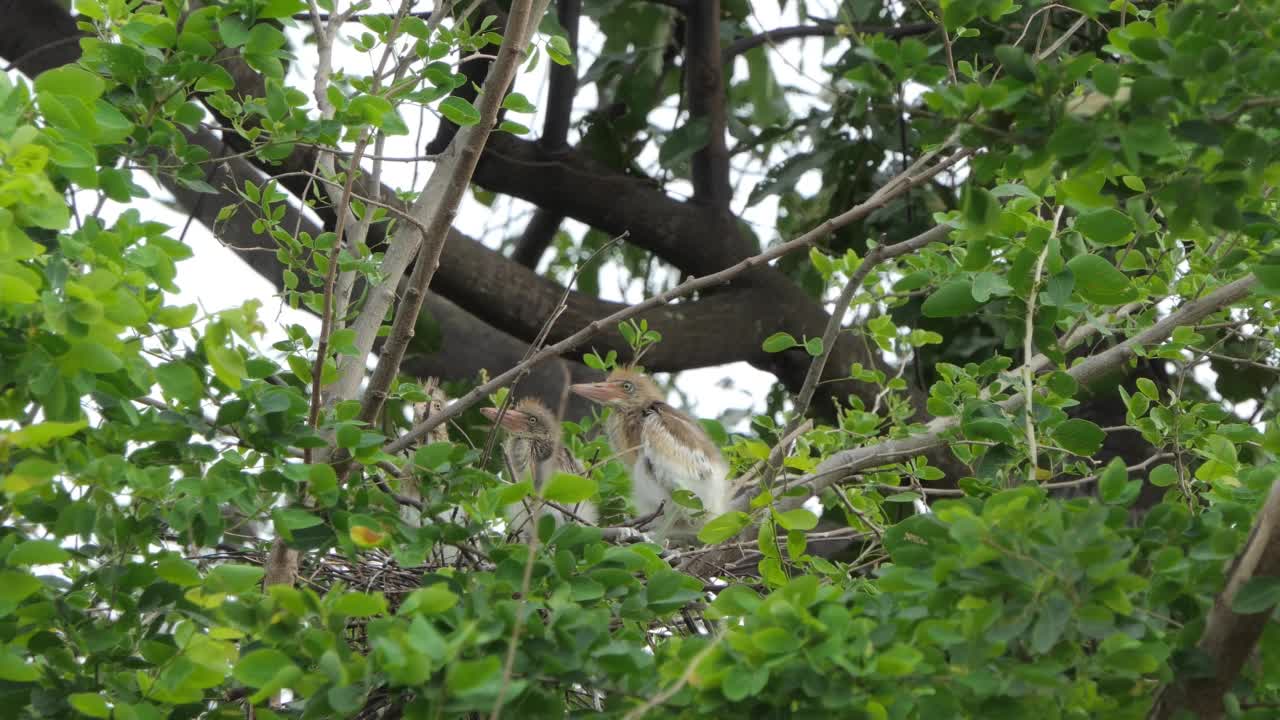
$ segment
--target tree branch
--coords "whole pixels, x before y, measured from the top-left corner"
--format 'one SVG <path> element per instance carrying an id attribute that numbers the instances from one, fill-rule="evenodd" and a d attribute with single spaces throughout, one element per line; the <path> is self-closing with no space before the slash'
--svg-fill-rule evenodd
<path id="1" fill-rule="evenodd" d="M 1213 676 L 1183 678 L 1161 688 L 1148 716 L 1149 720 L 1171 720 L 1179 710 L 1190 709 L 1198 718 L 1215 720 L 1224 716 L 1223 696 L 1231 689 L 1256 646 L 1274 611 L 1274 606 L 1255 613 L 1239 613 L 1231 608 L 1242 586 L 1254 578 L 1280 578 L 1280 483 L 1273 483 L 1265 502 L 1257 516 L 1249 536 L 1228 570 L 1226 584 L 1211 608 L 1198 647 L 1213 660 Z"/>
<path id="2" fill-rule="evenodd" d="M 649 309 L 701 290 L 724 284 L 741 275 L 796 250 L 807 247 L 844 227 L 859 221 L 874 211 L 916 186 L 927 181 L 970 155 L 971 151 L 960 151 L 916 175 L 898 175 L 866 201 L 838 216 L 827 220 L 798 238 L 771 248 L 720 271 L 686 281 L 668 290 L 602 319 L 596 320 L 564 340 L 547 347 L 530 358 L 525 364 L 533 366 L 548 358 L 571 350 L 606 328 Z M 451 403 L 443 412 L 420 424 L 384 448 L 386 452 L 395 453 L 405 449 L 436 426 L 458 415 L 485 396 L 510 382 L 524 369 L 523 364 L 478 387 Z"/>
<path id="3" fill-rule="evenodd" d="M 397 310 L 388 342 L 384 347 L 362 402 L 360 418 L 372 423 L 380 413 L 387 391 L 399 369 L 421 309 L 424 296 L 437 267 L 457 209 L 468 187 L 486 141 L 496 122 L 502 101 L 515 76 L 526 49 L 550 0 L 517 0 L 511 7 L 498 56 L 488 74 L 477 104 L 481 121 L 460 131 L 450 147 L 449 156 L 435 165 L 432 180 L 438 175 L 444 179 L 443 194 L 436 198 L 427 221 L 408 291 Z M 365 345 L 357 326 L 357 357 L 350 367 L 360 370 L 372 346 L 372 335 Z M 367 306 L 356 322 L 373 318 L 375 331 L 385 313 Z M 391 251 L 408 242 L 407 233 L 396 233 L 400 237 L 393 239 Z M 429 181 L 425 195 L 432 190 L 433 182 Z"/>
<path id="4" fill-rule="evenodd" d="M 543 130 L 538 142 L 546 149 L 557 150 L 567 146 L 573 105 L 578 89 L 577 68 L 573 65 L 553 64 L 549 71 L 549 91 Z M 562 214 L 538 207 L 515 246 L 511 259 L 525 267 L 536 268 L 542 256 L 550 245 L 564 220 Z M 582 0 L 558 0 L 558 21 L 565 31 L 569 45 L 576 59 L 578 51 L 578 40 Z"/>
<path id="5" fill-rule="evenodd" d="M 1145 330 L 1103 352 L 1088 357 L 1066 371 L 1082 385 L 1087 385 L 1119 367 L 1136 353 L 1137 349 L 1160 341 L 1169 336 L 1175 328 L 1192 324 L 1243 299 L 1256 283 L 1256 276 L 1249 275 L 1219 288 L 1203 298 L 1191 301 Z M 900 462 L 946 445 L 948 433 L 959 425 L 959 418 L 947 417 L 934 419 L 922 433 L 902 438 L 895 438 L 871 445 L 838 452 L 820 463 L 812 474 L 798 479 L 788 485 L 806 487 L 815 494 L 850 477 L 862 469 Z M 1015 412 L 1025 405 L 1026 396 L 1021 393 L 998 403 L 1004 412 Z M 778 504 L 782 510 L 800 506 L 807 498 L 792 496 L 781 499 Z M 1043 355 L 1039 355 L 1030 362 L 1034 372 L 1050 365 L 1051 361 Z M 1080 339 L 1099 332 L 1094 325 L 1080 327 L 1078 334 Z M 739 496 L 734 503 L 744 510 L 751 497 L 748 493 Z"/>
<path id="6" fill-rule="evenodd" d="M 813 25 L 806 25 L 783 27 L 765 31 L 759 34 L 735 40 L 724 49 L 723 56 L 728 61 L 757 47 L 790 39 L 859 34 L 882 35 L 889 39 L 897 39 L 928 34 L 937 28 L 936 24 L 929 22 L 914 23 L 898 26 L 873 26 L 861 25 L 849 26 L 832 22 Z"/>
<path id="7" fill-rule="evenodd" d="M 722 57 L 720 50 L 720 0 L 699 0 L 686 6 L 686 32 L 684 73 L 686 100 L 689 111 L 689 123 L 703 123 L 706 128 L 706 143 L 691 157 L 691 177 L 695 201 L 727 213 L 732 196 L 729 174 L 729 155 L 726 142 L 727 114 Z"/>

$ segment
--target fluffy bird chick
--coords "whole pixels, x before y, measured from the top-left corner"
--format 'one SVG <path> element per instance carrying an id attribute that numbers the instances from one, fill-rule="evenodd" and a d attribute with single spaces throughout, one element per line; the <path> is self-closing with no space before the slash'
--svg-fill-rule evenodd
<path id="1" fill-rule="evenodd" d="M 501 426 L 509 434 L 504 446 L 504 453 L 511 469 L 516 476 L 513 480 L 520 481 L 531 475 L 534 482 L 544 481 L 557 471 L 582 476 L 585 470 L 574 456 L 561 444 L 561 427 L 552 411 L 535 398 L 526 397 L 507 409 L 501 419 Z M 577 518 L 593 524 L 598 520 L 597 510 L 591 502 L 582 502 L 569 509 Z M 527 509 L 522 507 L 510 517 L 510 526 L 518 529 L 525 525 L 529 517 Z M 481 412 L 492 422 L 498 420 L 498 409 L 482 407 Z M 549 511 L 562 523 L 572 519 L 553 508 Z"/>
<path id="2" fill-rule="evenodd" d="M 630 470 L 635 507 L 642 516 L 652 514 L 665 502 L 664 519 L 654 531 L 658 538 L 690 542 L 700 528 L 687 511 L 671 501 L 675 491 L 683 489 L 696 494 L 711 518 L 728 511 L 731 498 L 727 465 L 718 448 L 698 422 L 665 402 L 663 394 L 648 376 L 632 369 L 617 369 L 604 382 L 572 385 L 573 393 L 613 408 L 613 412 L 606 421 L 606 431 L 612 446 Z"/>
<path id="3" fill-rule="evenodd" d="M 443 411 L 449 399 L 436 378 L 432 377 L 426 379 L 421 386 L 428 399 L 413 405 L 413 424 L 416 425 Z M 401 483 L 401 492 L 406 496 L 418 501 L 422 500 L 420 481 L 412 472 L 406 474 Z M 420 441 L 420 445 L 428 445 L 448 441 L 448 429 L 445 423 L 437 426 L 425 437 Z M 421 527 L 421 512 L 411 506 L 401 506 L 401 516 L 405 523 L 413 527 Z"/>

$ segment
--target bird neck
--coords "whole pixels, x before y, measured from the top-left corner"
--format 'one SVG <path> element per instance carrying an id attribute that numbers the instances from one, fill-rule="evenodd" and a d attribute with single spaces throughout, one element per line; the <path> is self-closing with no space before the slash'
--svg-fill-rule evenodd
<path id="1" fill-rule="evenodd" d="M 548 439 L 538 438 L 518 437 L 512 439 L 509 445 L 509 453 L 514 459 L 519 458 L 522 466 L 531 461 L 536 462 L 545 462 L 552 457 L 554 450 L 554 444 Z"/>

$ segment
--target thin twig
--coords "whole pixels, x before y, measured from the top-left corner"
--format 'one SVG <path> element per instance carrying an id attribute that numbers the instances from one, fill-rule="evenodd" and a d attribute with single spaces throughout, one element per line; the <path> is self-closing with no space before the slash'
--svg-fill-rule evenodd
<path id="1" fill-rule="evenodd" d="M 537 351 L 541 350 L 554 324 L 567 308 L 568 299 L 577 280 L 583 270 L 607 250 L 629 237 L 629 231 L 624 231 L 622 234 L 611 239 L 596 250 L 587 258 L 576 266 L 557 305 L 544 323 L 522 359 L 521 364 L 528 361 Z M 479 466 L 483 467 L 488 464 L 496 439 L 496 432 L 512 402 L 518 384 L 528 372 L 528 367 L 524 374 L 516 377 L 513 381 L 487 436 Z"/>
<path id="2" fill-rule="evenodd" d="M 1026 438 L 1030 463 L 1028 482 L 1033 484 L 1038 478 L 1038 451 L 1035 424 L 1033 416 L 1034 388 L 1034 375 L 1029 362 L 1034 352 L 1034 321 L 1036 302 L 1045 262 L 1054 239 L 1057 235 L 1065 205 L 1059 205 L 1055 214 L 1052 230 L 1037 258 L 1029 294 L 1026 303 L 1026 314 L 1024 332 L 1024 363 L 1022 372 L 1026 402 L 1024 410 Z"/>
<path id="3" fill-rule="evenodd" d="M 773 247 L 723 270 L 686 281 L 664 292 L 591 323 L 567 338 L 545 348 L 524 362 L 472 390 L 451 404 L 435 419 L 419 424 L 398 439 L 384 447 L 385 451 L 393 454 L 409 446 L 440 423 L 457 416 L 491 392 L 506 385 L 519 374 L 545 360 L 571 350 L 606 328 L 614 327 L 618 322 L 697 291 L 725 283 L 746 272 L 799 249 L 808 247 L 838 230 L 860 220 L 908 190 L 927 181 L 971 155 L 972 151 L 962 150 L 915 176 L 899 176 L 885 186 L 886 190 L 836 217 L 827 220 L 797 239 Z"/>
<path id="4" fill-rule="evenodd" d="M 691 659 L 688 665 L 677 681 L 625 715 L 623 720 L 638 720 L 651 710 L 667 701 L 687 685 L 701 663 L 715 651 L 726 635 L 722 633 L 713 637 L 710 642 Z"/>
<path id="5" fill-rule="evenodd" d="M 1251 274 L 1222 286 L 1205 296 L 1187 303 L 1141 332 L 1104 351 L 1084 359 L 1065 372 L 1082 385 L 1088 385 L 1128 360 L 1141 348 L 1162 341 L 1177 327 L 1193 325 L 1202 319 L 1238 302 L 1249 294 L 1257 283 L 1257 277 Z M 806 486 L 815 494 L 865 468 L 900 462 L 945 445 L 950 432 L 960 423 L 956 417 L 943 417 L 932 420 L 922 432 L 907 437 L 889 439 L 874 444 L 835 453 L 819 464 L 813 473 L 796 481 L 792 486 Z M 1015 412 L 1023 406 L 1026 397 L 1020 393 L 998 404 L 1004 412 Z M 784 509 L 801 505 L 805 497 L 785 497 L 779 504 Z M 735 501 L 735 509 L 743 509 L 749 502 L 749 498 L 740 495 Z M 1083 326 L 1080 331 L 1095 331 L 1092 326 Z"/>

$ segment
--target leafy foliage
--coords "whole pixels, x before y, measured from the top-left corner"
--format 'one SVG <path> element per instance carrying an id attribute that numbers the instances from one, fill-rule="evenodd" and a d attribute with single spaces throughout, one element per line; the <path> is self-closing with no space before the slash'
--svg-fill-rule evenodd
<path id="1" fill-rule="evenodd" d="M 801 115 L 773 74 L 767 46 L 744 53 L 748 76 L 729 74 L 730 134 L 745 155 L 788 154 L 752 191 L 752 202 L 779 195 L 779 230 L 791 236 L 848 207 L 887 180 L 885 159 L 948 142 L 973 152 L 962 180 L 940 177 L 782 266 L 816 293 L 850 280 L 867 254 L 867 236 L 907 237 L 935 222 L 952 228 L 945 238 L 874 269 L 853 299 L 857 332 L 894 363 L 847 369 L 847 377 L 879 388 L 874 407 L 853 397 L 781 453 L 780 475 L 704 526 L 694 549 L 607 541 L 603 529 L 544 517 L 531 537 L 507 533 L 503 518 L 519 502 L 601 500 L 610 521 L 626 515 L 626 469 L 589 420 L 565 423 L 567 448 L 588 466 L 583 476 L 557 473 L 540 489 L 507 482 L 499 462 L 468 442 L 478 430 L 466 416 L 452 436 L 397 454 L 385 449 L 406 421 L 364 422 L 358 399 L 312 408 L 311 385 L 331 386 L 356 334 L 342 327 L 321 342 L 299 326 L 266 351 L 256 302 L 214 313 L 173 305 L 176 265 L 192 256 L 180 232 L 128 209 L 112 219 L 70 204 L 71 195 L 128 203 L 147 195 L 134 176 L 148 170 L 210 194 L 204 166 L 219 159 L 185 137 L 214 109 L 268 166 L 296 149 L 409 132 L 401 113 L 418 105 L 462 127 L 481 122 L 477 106 L 453 92 L 467 82 L 445 56 L 491 52 L 503 40 L 493 18 L 445 23 L 364 14 L 355 47 L 374 56 L 401 40 L 413 53 L 406 81 L 385 85 L 348 67 L 334 70 L 322 118 L 285 79 L 296 0 L 231 0 L 184 12 L 180 4 L 79 0 L 84 59 L 26 82 L 0 78 L 0 694 L 18 717 L 232 717 L 371 717 L 390 708 L 408 717 L 469 716 L 501 706 L 512 718 L 646 711 L 649 716 L 1143 718 L 1158 687 L 1206 666 L 1196 644 L 1227 570 L 1280 469 L 1274 392 L 1277 205 L 1280 12 L 1272 5 L 1193 0 L 1176 4 L 946 0 L 918 20 L 945 26 L 894 41 L 856 27 L 893 18 L 881 3 L 849 2 L 823 82 L 838 90 L 830 106 Z M 696 122 L 657 129 L 650 114 L 677 90 L 664 59 L 676 12 L 662 3 L 587 3 L 605 42 L 582 76 L 621 109 L 588 120 L 582 143 L 604 165 L 627 169 L 650 147 L 663 172 L 684 175 L 710 129 Z M 288 302 L 320 313 L 330 264 L 376 283 L 382 257 L 361 242 L 339 248 L 337 233 L 305 234 L 283 221 L 290 198 L 275 182 L 245 182 L 219 221 L 244 213 L 277 244 Z M 1066 341 L 1087 328 L 1123 341 L 1226 284 L 1256 277 L 1249 295 L 1134 351 L 1133 367 L 1172 366 L 1170 382 L 1078 372 L 1091 347 Z M 911 367 L 930 380 L 922 411 L 955 422 L 944 453 L 883 460 L 799 507 L 806 490 L 786 485 L 849 451 L 927 433 L 902 376 Z M 1254 664 L 1232 689 L 1239 717 L 1269 717 L 1280 690 L 1280 632 L 1268 625 Z M 751 435 L 716 433 L 737 474 L 767 465 L 783 424 L 766 412 Z M 638 359 L 664 335 L 641 318 L 618 328 L 635 357 L 586 355 L 597 370 Z M 272 538 L 302 555 L 300 581 L 263 586 Z M 1268 613 L 1280 599 L 1276 578 L 1260 577 L 1235 595 L 1235 612 Z M 802 327 L 767 338 L 763 350 L 824 357 L 822 337 Z M 233 55 L 265 78 L 261 97 L 241 95 L 222 61 Z M 1125 418 L 1113 427 L 1076 414 L 1086 396 L 1113 397 Z M 554 32 L 534 45 L 557 65 L 583 60 Z M 1028 343 L 1049 361 L 1020 405 Z M 750 3 L 725 1 L 724 27 L 749 29 Z M 424 400 L 421 387 L 408 381 L 391 387 L 389 408 Z M 1127 465 L 1115 437 L 1140 438 L 1149 459 Z M 355 202 L 359 221 L 394 223 L 386 209 Z M 814 170 L 825 180 L 814 195 L 797 192 L 797 179 Z M 512 93 L 502 103 L 513 114 L 535 110 L 531 99 Z M 1220 399 L 1254 402 L 1255 417 L 1239 417 Z M 1220 377 L 1205 384 L 1191 370 L 1212 362 Z M 904 84 L 920 87 L 919 103 L 905 108 Z M 1097 497 L 1063 497 L 1084 486 Z"/>

